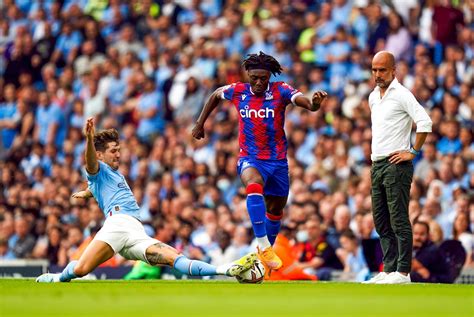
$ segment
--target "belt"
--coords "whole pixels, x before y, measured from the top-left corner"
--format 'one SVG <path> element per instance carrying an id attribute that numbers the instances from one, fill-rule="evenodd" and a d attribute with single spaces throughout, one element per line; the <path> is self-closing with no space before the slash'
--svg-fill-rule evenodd
<path id="1" fill-rule="evenodd" d="M 387 158 L 378 159 L 380 160 L 374 161 L 373 160 L 372 165 L 385 163 L 394 164 L 389 162 L 389 157 L 385 157 Z M 412 163 L 411 159 L 406 161 L 403 161 L 399 163 L 395 164 L 398 165 L 404 165 Z"/>
<path id="2" fill-rule="evenodd" d="M 372 163 L 384 163 L 389 162 L 389 157 L 383 157 L 385 158 L 380 158 L 376 160 L 372 161 Z"/>

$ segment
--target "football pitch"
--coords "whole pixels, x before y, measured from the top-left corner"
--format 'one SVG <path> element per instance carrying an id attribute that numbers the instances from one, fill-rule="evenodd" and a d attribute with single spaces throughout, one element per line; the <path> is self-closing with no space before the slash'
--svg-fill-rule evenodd
<path id="1" fill-rule="evenodd" d="M 57 284 L 39 284 L 31 280 L 0 279 L 0 317 L 21 316 L 111 316 L 115 317 L 124 316 L 130 317 L 149 316 L 239 316 L 243 317 L 258 316 L 288 316 L 292 317 L 309 316 L 431 316 L 474 316 L 474 285 L 434 285 L 422 284 L 400 285 L 365 285 L 349 283 L 295 282 L 266 282 L 260 285 L 242 285 L 235 282 L 219 281 L 81 281 Z"/>

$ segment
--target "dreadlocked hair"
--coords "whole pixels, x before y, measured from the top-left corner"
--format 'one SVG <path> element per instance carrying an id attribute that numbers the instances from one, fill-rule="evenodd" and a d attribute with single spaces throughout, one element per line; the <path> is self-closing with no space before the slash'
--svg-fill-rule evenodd
<path id="1" fill-rule="evenodd" d="M 264 53 L 260 50 L 259 54 L 248 54 L 246 59 L 243 62 L 243 66 L 245 70 L 260 69 L 264 69 L 270 71 L 274 75 L 281 74 L 282 68 L 279 62 L 272 56 Z"/>
<path id="2" fill-rule="evenodd" d="M 97 151 L 104 152 L 106 151 L 108 143 L 110 142 L 114 142 L 119 143 L 119 134 L 117 130 L 115 129 L 108 129 L 100 132 L 94 135 L 94 145 Z"/>

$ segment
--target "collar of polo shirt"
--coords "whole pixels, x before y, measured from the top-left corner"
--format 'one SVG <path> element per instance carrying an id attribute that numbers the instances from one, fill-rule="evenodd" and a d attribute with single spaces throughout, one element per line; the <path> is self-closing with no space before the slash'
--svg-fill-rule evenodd
<path id="1" fill-rule="evenodd" d="M 395 76 L 394 78 L 388 87 L 387 86 L 386 92 L 390 90 L 390 89 L 394 89 L 397 87 L 395 86 L 399 84 L 399 82 Z M 379 91 L 380 91 L 380 87 L 378 86 L 377 85 L 374 89 L 374 90 Z"/>

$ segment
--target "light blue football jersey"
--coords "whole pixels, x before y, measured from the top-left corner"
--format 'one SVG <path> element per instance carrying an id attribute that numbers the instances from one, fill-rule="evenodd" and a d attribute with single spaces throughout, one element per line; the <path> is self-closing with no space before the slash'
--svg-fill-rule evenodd
<path id="1" fill-rule="evenodd" d="M 114 214 L 126 214 L 139 219 L 139 207 L 135 198 L 123 175 L 117 170 L 112 169 L 109 165 L 99 161 L 99 170 L 96 174 L 92 175 L 86 171 L 89 189 L 98 203 L 106 218 Z"/>

